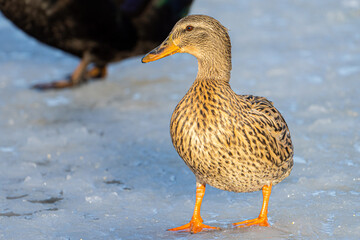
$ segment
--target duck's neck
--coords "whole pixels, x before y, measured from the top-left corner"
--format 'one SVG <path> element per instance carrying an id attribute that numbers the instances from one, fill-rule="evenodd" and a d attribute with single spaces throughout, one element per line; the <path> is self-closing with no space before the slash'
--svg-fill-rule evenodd
<path id="1" fill-rule="evenodd" d="M 223 54 L 217 53 L 219 54 L 212 53 L 214 54 L 210 54 L 205 58 L 198 58 L 198 71 L 197 75 L 196 80 L 211 80 L 216 81 L 227 82 L 227 84 L 230 80 L 230 72 L 232 67 L 231 62 L 231 58 L 230 54 Z"/>

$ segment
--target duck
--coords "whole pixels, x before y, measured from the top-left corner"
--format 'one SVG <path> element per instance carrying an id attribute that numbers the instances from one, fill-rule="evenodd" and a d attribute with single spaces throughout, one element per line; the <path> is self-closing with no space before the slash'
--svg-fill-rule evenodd
<path id="1" fill-rule="evenodd" d="M 90 79 L 103 79 L 107 74 L 107 64 L 120 61 L 134 56 L 143 55 L 161 43 L 176 22 L 183 17 L 187 15 L 193 0 L 0 0 L 0 11 L 19 28 L 32 37 L 43 43 L 66 52 L 81 59 L 80 63 L 69 77 L 62 80 L 36 84 L 32 87 L 43 90 L 67 88 L 78 86 L 86 82 Z"/>
<path id="2" fill-rule="evenodd" d="M 198 66 L 197 76 L 191 87 L 175 108 L 170 121 L 170 132 L 173 145 L 179 155 L 194 174 L 196 178 L 196 194 L 194 211 L 190 223 L 167 230 L 172 231 L 185 231 L 196 233 L 206 230 L 214 230 L 219 228 L 204 224 L 200 212 L 202 202 L 207 185 L 223 190 L 234 192 L 247 192 L 262 191 L 263 197 L 263 203 L 259 216 L 253 219 L 239 222 L 232 224 L 237 227 L 262 226 L 269 226 L 268 217 L 268 206 L 272 187 L 289 176 L 293 166 L 293 147 L 288 126 L 280 112 L 274 107 L 273 103 L 264 97 L 249 95 L 239 95 L 234 92 L 229 83 L 232 66 L 231 57 L 231 44 L 228 30 L 217 20 L 207 15 L 190 15 L 183 18 L 176 23 L 169 35 L 158 47 L 151 51 L 142 58 L 143 63 L 151 62 L 178 53 L 189 53 L 197 58 Z"/>

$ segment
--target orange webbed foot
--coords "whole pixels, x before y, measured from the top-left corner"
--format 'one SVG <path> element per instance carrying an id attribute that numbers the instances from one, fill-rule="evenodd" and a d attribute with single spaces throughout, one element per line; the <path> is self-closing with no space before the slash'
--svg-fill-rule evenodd
<path id="1" fill-rule="evenodd" d="M 103 67 L 95 66 L 93 68 L 89 70 L 86 74 L 87 78 L 92 79 L 101 79 L 105 78 L 107 74 L 107 70 L 106 66 Z"/>
<path id="2" fill-rule="evenodd" d="M 204 230 L 220 230 L 220 228 L 216 227 L 209 226 L 202 223 L 201 221 L 197 220 L 191 220 L 189 223 L 182 226 L 166 230 L 169 231 L 183 231 L 192 233 L 196 233 L 200 232 Z"/>
<path id="3" fill-rule="evenodd" d="M 74 86 L 74 83 L 70 80 L 59 80 L 61 81 L 56 81 L 48 83 L 42 83 L 33 85 L 32 88 L 40 90 L 58 89 L 69 88 Z"/>
<path id="4" fill-rule="evenodd" d="M 268 215 L 268 205 L 270 194 L 271 194 L 272 184 L 268 185 L 264 185 L 262 189 L 263 197 L 263 203 L 261 211 L 258 217 L 254 219 L 244 221 L 236 223 L 233 223 L 234 226 L 240 227 L 259 226 L 269 227 L 270 225 L 268 222 L 267 213 Z"/>
<path id="5" fill-rule="evenodd" d="M 206 185 L 201 183 L 197 182 L 196 187 L 196 198 L 194 210 L 193 215 L 189 223 L 182 226 L 170 229 L 167 230 L 170 231 L 183 231 L 192 233 L 196 233 L 200 232 L 204 230 L 220 230 L 220 228 L 216 227 L 209 226 L 204 224 L 202 218 L 200 214 L 200 210 L 203 197 L 205 193 L 205 191 Z"/>
<path id="6" fill-rule="evenodd" d="M 267 217 L 259 217 L 254 219 L 248 220 L 246 220 L 241 222 L 233 223 L 233 225 L 240 228 L 244 227 L 255 226 L 261 226 L 268 227 L 271 225 L 268 222 Z"/>
<path id="7" fill-rule="evenodd" d="M 100 79 L 104 78 L 107 74 L 107 70 L 106 66 L 94 66 L 91 70 L 87 71 L 87 68 L 90 63 L 91 59 L 89 55 L 85 55 L 79 64 L 69 78 L 64 80 L 56 81 L 48 83 L 36 84 L 31 87 L 40 90 L 58 89 L 69 88 L 77 86 L 89 80 L 90 79 Z"/>

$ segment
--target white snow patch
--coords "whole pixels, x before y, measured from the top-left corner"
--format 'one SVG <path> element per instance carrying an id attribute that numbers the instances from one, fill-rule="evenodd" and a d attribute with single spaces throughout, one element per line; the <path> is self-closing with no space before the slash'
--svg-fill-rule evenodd
<path id="1" fill-rule="evenodd" d="M 85 197 L 85 199 L 88 203 L 92 204 L 93 203 L 98 203 L 102 201 L 102 198 L 99 196 L 88 196 L 90 197 Z"/>
<path id="2" fill-rule="evenodd" d="M 342 3 L 344 7 L 355 8 L 359 8 L 360 6 L 360 4 L 358 0 L 345 0 L 343 1 L 342 2 Z"/>
<path id="3" fill-rule="evenodd" d="M 135 100 L 140 100 L 141 98 L 141 94 L 139 93 L 135 93 L 134 95 L 133 93 L 132 99 Z"/>
<path id="4" fill-rule="evenodd" d="M 12 147 L 0 147 L 0 151 L 6 153 L 12 153 L 16 150 Z"/>
<path id="5" fill-rule="evenodd" d="M 50 107 L 60 106 L 62 105 L 66 105 L 70 103 L 71 101 L 67 98 L 63 96 L 59 95 L 61 96 L 58 96 L 54 98 L 49 98 L 45 99 L 46 104 Z"/>
<path id="6" fill-rule="evenodd" d="M 305 159 L 301 157 L 297 156 L 294 156 L 293 158 L 295 163 L 300 164 L 306 164 L 307 163 Z"/>
<path id="7" fill-rule="evenodd" d="M 360 143 L 355 143 L 354 146 L 355 150 L 359 152 L 360 152 Z"/>
<path id="8" fill-rule="evenodd" d="M 323 83 L 323 78 L 321 76 L 315 75 L 311 75 L 313 76 L 308 76 L 307 78 L 308 82 L 315 84 L 319 84 Z"/>
<path id="9" fill-rule="evenodd" d="M 348 76 L 349 76 L 358 72 L 360 72 L 360 67 L 358 66 L 345 66 L 338 69 L 338 74 L 345 77 Z"/>
<path id="10" fill-rule="evenodd" d="M 314 105 L 310 105 L 308 109 L 310 112 L 322 113 L 326 113 L 328 111 L 324 106 L 316 105 L 312 104 Z"/>
<path id="11" fill-rule="evenodd" d="M 31 181 L 32 178 L 30 176 L 26 176 L 24 180 L 24 182 L 28 182 Z"/>
<path id="12" fill-rule="evenodd" d="M 327 194 L 334 197 L 336 196 L 336 192 L 334 191 L 328 191 Z"/>
<path id="13" fill-rule="evenodd" d="M 348 166 L 354 166 L 355 165 L 353 161 L 348 159 L 343 162 Z"/>
<path id="14" fill-rule="evenodd" d="M 321 195 L 319 194 L 326 192 L 322 190 L 318 191 L 316 191 L 311 194 L 314 196 L 316 196 Z"/>

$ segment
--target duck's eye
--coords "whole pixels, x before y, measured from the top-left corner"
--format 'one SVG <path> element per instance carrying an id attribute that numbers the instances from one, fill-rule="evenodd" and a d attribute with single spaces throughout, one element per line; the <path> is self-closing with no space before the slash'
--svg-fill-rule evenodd
<path id="1" fill-rule="evenodd" d="M 194 27 L 190 25 L 189 24 L 186 28 L 186 31 L 192 31 Z"/>

